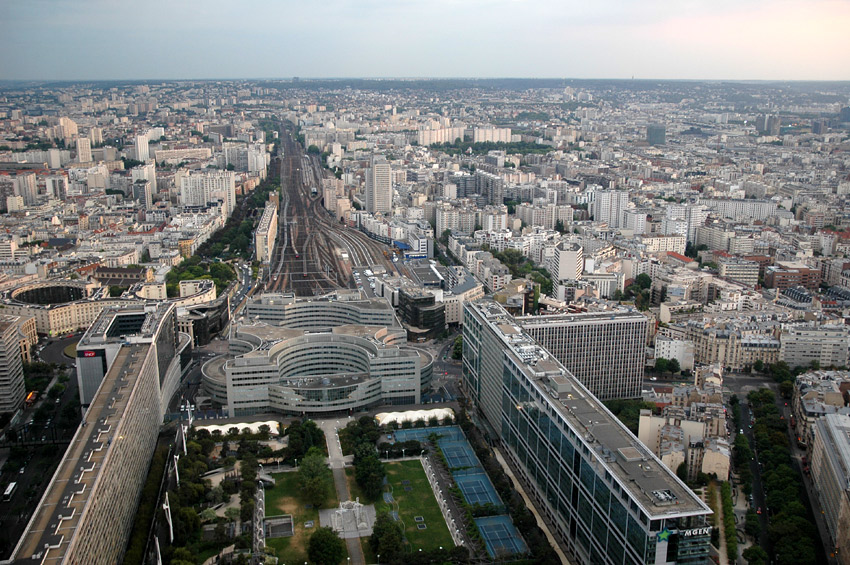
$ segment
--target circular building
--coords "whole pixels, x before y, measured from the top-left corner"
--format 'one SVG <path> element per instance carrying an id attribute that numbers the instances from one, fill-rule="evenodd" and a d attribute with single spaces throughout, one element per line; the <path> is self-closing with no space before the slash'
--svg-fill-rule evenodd
<path id="1" fill-rule="evenodd" d="M 376 405 L 406 405 L 420 403 L 422 391 L 430 385 L 433 361 L 429 353 L 397 345 L 405 341 L 403 328 L 348 325 L 335 327 L 331 331 L 314 333 L 261 323 L 237 328 L 230 341 L 230 356 L 209 361 L 203 368 L 204 393 L 227 408 L 231 417 L 267 412 L 297 415 L 319 415 L 360 410 Z"/>
<path id="2" fill-rule="evenodd" d="M 107 288 L 101 287 L 99 283 L 68 279 L 30 282 L 19 285 L 3 293 L 2 298 L 4 313 L 22 316 L 33 316 L 36 321 L 36 331 L 40 334 L 52 336 L 73 332 L 89 327 L 105 307 L 114 305 L 127 304 L 126 300 L 110 298 Z"/>

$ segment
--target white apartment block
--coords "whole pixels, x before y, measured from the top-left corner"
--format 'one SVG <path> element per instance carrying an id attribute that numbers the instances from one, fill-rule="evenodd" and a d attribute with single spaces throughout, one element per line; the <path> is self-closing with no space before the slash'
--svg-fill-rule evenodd
<path id="1" fill-rule="evenodd" d="M 501 142 L 510 144 L 512 131 L 510 128 L 480 127 L 473 128 L 473 142 L 476 143 L 489 142 L 496 143 Z"/>
<path id="2" fill-rule="evenodd" d="M 664 336 L 658 335 L 656 339 L 655 355 L 656 359 L 661 358 L 668 359 L 676 359 L 679 363 L 681 370 L 694 370 L 694 345 L 692 341 L 686 340 L 679 340 Z"/>
<path id="3" fill-rule="evenodd" d="M 552 276 L 554 281 L 571 280 L 576 280 L 580 279 L 584 268 L 584 259 L 582 247 L 575 243 L 562 242 L 554 247 L 552 255 L 549 259 L 547 268 Z"/>
<path id="4" fill-rule="evenodd" d="M 686 249 L 686 239 L 684 236 L 670 235 L 664 236 L 644 236 L 640 238 L 640 242 L 645 246 L 645 252 L 652 254 L 656 254 L 672 252 L 680 254 L 684 254 Z"/>
<path id="5" fill-rule="evenodd" d="M 180 201 L 183 206 L 206 206 L 212 201 L 220 198 L 224 203 L 225 215 L 229 216 L 235 207 L 236 198 L 235 191 L 235 174 L 230 171 L 208 171 L 210 172 L 193 173 L 183 176 L 180 180 Z"/>
<path id="6" fill-rule="evenodd" d="M 617 229 L 622 227 L 623 215 L 628 206 L 629 200 L 629 193 L 625 191 L 609 190 L 602 190 L 594 193 L 594 199 L 591 203 L 590 209 L 595 221 L 607 223 L 610 228 Z"/>
<path id="7" fill-rule="evenodd" d="M 848 365 L 848 348 L 850 348 L 850 331 L 843 326 L 823 326 L 817 327 L 801 326 L 784 329 L 780 337 L 780 360 L 785 361 L 791 367 L 803 366 L 808 368 L 814 360 L 823 368 L 832 367 L 843 367 Z"/>
<path id="8" fill-rule="evenodd" d="M 277 206 L 273 201 L 266 204 L 262 217 L 255 232 L 255 251 L 257 261 L 264 262 L 270 262 L 276 240 L 278 229 L 278 210 Z"/>

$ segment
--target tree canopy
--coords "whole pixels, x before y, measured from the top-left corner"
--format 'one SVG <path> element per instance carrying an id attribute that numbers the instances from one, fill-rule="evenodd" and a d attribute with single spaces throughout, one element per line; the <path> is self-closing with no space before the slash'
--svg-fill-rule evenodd
<path id="1" fill-rule="evenodd" d="M 308 556 L 310 560 L 318 565 L 336 565 L 342 561 L 346 556 L 347 552 L 345 544 L 331 528 L 325 527 L 319 528 L 311 535 L 308 546 Z"/>

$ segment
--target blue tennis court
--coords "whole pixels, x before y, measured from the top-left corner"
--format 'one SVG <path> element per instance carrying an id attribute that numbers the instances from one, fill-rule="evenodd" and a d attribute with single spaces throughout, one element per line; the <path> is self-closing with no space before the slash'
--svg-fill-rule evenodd
<path id="1" fill-rule="evenodd" d="M 525 553 L 527 552 L 527 547 L 511 521 L 509 516 L 503 515 L 498 516 L 482 517 L 474 520 L 484 540 L 487 551 L 494 558 L 511 555 Z"/>
<path id="2" fill-rule="evenodd" d="M 463 439 L 463 431 L 457 426 L 435 426 L 437 427 L 402 429 L 393 431 L 396 441 L 402 441 L 417 440 L 421 442 L 427 441 L 429 436 L 434 433 L 441 436 L 440 441 L 447 439 L 454 440 Z"/>
<path id="3" fill-rule="evenodd" d="M 463 443 L 455 442 L 440 442 L 440 447 L 446 459 L 449 469 L 454 469 L 462 467 L 474 467 L 478 466 L 478 461 L 468 443 L 464 441 Z"/>
<path id="4" fill-rule="evenodd" d="M 462 493 L 467 502 L 472 505 L 476 504 L 483 505 L 488 503 L 500 506 L 501 502 L 493 486 L 486 474 L 479 471 L 478 473 L 461 475 L 455 475 L 454 478 Z"/>

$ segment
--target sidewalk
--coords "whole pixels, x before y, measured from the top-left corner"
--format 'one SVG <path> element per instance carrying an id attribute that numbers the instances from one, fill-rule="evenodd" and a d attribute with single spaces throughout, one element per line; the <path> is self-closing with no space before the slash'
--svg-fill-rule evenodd
<path id="1" fill-rule="evenodd" d="M 421 458 L 422 465 L 449 530 L 454 542 L 456 546 L 462 545 L 468 548 L 472 547 L 471 543 L 467 535 L 466 531 L 457 525 L 461 523 L 463 514 L 452 499 L 452 497 L 446 494 L 451 484 L 450 479 L 447 478 L 441 468 L 436 468 L 430 459 L 431 453 L 428 456 Z"/>
<path id="2" fill-rule="evenodd" d="M 521 496 L 527 507 L 534 515 L 537 525 L 541 528 L 550 544 L 560 559 L 562 564 L 567 565 L 572 565 L 554 537 L 545 521 L 538 512 L 535 506 L 528 497 L 521 483 L 514 474 L 510 466 L 503 457 L 499 449 L 494 447 L 493 450 L 497 460 L 510 479 L 514 488 Z"/>
<path id="3" fill-rule="evenodd" d="M 717 510 L 717 519 L 716 523 L 720 533 L 720 545 L 718 549 L 718 554 L 720 565 L 729 565 L 728 552 L 725 536 L 724 519 L 722 499 L 720 487 L 715 489 L 715 499 L 714 503 Z"/>

